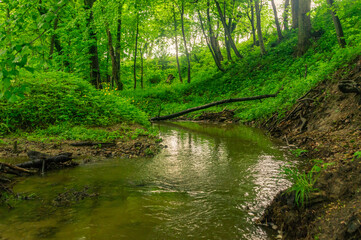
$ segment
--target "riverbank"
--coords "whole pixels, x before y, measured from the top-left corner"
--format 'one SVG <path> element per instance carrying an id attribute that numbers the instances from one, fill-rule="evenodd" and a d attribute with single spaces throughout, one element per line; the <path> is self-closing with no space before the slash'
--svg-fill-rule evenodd
<path id="1" fill-rule="evenodd" d="M 329 165 L 326 170 L 321 173 L 313 188 L 318 190 L 310 194 L 308 201 L 304 207 L 299 207 L 293 202 L 294 195 L 281 191 L 266 210 L 261 220 L 264 223 L 272 223 L 278 226 L 283 233 L 283 239 L 361 239 L 361 233 L 361 119 L 361 95 L 353 93 L 345 94 L 339 90 L 339 82 L 346 80 L 350 80 L 360 84 L 361 80 L 361 57 L 359 57 L 346 67 L 339 69 L 331 78 L 324 81 L 301 98 L 295 106 L 281 119 L 276 115 L 260 125 L 270 131 L 272 136 L 283 140 L 302 157 L 303 170 L 309 171 L 315 163 L 313 160 L 318 159 Z"/>

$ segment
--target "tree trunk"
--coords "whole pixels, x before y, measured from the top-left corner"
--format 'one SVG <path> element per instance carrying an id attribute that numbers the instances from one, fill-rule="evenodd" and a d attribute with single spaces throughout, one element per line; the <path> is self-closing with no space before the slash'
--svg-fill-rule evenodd
<path id="1" fill-rule="evenodd" d="M 199 19 L 202 31 L 208 47 L 216 64 L 217 67 L 220 71 L 225 72 L 225 71 L 217 57 L 215 55 L 211 47 L 208 39 L 204 29 L 202 17 L 199 10 L 197 9 Z"/>
<path id="2" fill-rule="evenodd" d="M 255 0 L 255 6 L 257 21 L 257 31 L 259 42 L 260 49 L 261 51 L 261 55 L 264 55 L 266 52 L 263 40 L 263 37 L 261 27 L 261 12 L 259 4 L 259 0 Z"/>
<path id="3" fill-rule="evenodd" d="M 178 46 L 177 29 L 177 23 L 175 9 L 174 2 L 173 4 L 173 9 L 174 25 L 175 42 L 176 52 L 176 56 L 177 66 L 179 77 L 180 82 L 183 83 L 182 77 L 181 75 L 181 71 L 179 59 L 179 50 Z"/>
<path id="4" fill-rule="evenodd" d="M 123 90 L 123 84 L 121 78 L 121 38 L 122 20 L 122 12 L 123 2 L 118 4 L 118 12 L 117 31 L 117 39 L 115 47 L 116 59 L 116 61 L 118 65 L 118 82 L 116 83 L 117 85 L 118 90 Z"/>
<path id="5" fill-rule="evenodd" d="M 278 38 L 279 43 L 283 38 L 282 33 L 279 22 L 277 12 L 276 6 L 274 2 L 274 0 L 271 0 L 271 2 L 275 18 L 275 22 L 277 30 Z"/>
<path id="6" fill-rule="evenodd" d="M 53 34 L 51 38 L 50 47 L 49 55 L 49 59 L 51 59 L 53 58 L 54 48 L 54 46 L 57 51 L 59 55 L 60 54 L 62 53 L 62 50 L 59 39 L 56 33 L 55 32 L 56 31 L 58 27 L 58 23 L 59 19 L 58 16 L 57 16 L 54 21 L 54 25 L 53 29 L 54 33 Z"/>
<path id="7" fill-rule="evenodd" d="M 101 80 L 99 62 L 98 52 L 97 43 L 97 37 L 92 25 L 93 17 L 93 13 L 92 9 L 93 5 L 96 0 L 84 0 L 85 8 L 86 9 L 90 9 L 90 13 L 88 18 L 87 21 L 87 26 L 89 29 L 89 37 L 92 41 L 93 42 L 90 47 L 89 49 L 90 61 L 90 80 L 92 84 L 93 85 L 97 88 L 100 88 L 100 84 Z"/>
<path id="8" fill-rule="evenodd" d="M 311 0 L 300 0 L 299 3 L 299 8 L 298 29 L 299 27 L 298 36 L 298 42 L 297 55 L 300 56 L 304 54 L 307 50 L 311 43 L 310 41 L 311 33 L 311 21 L 309 13 L 311 8 Z"/>
<path id="9" fill-rule="evenodd" d="M 119 63 L 118 65 L 116 54 L 113 45 L 112 36 L 110 31 L 108 27 L 106 27 L 106 31 L 108 38 L 108 43 L 109 53 L 112 63 L 112 82 L 115 82 L 117 85 L 119 81 Z"/>
<path id="10" fill-rule="evenodd" d="M 208 0 L 207 3 L 207 13 L 208 29 L 209 37 L 211 46 L 215 55 L 221 63 L 222 60 L 223 62 L 223 56 L 221 52 L 217 37 L 214 34 L 212 23 L 210 15 L 210 1 Z"/>
<path id="11" fill-rule="evenodd" d="M 288 15 L 289 5 L 289 1 L 291 0 L 285 0 L 284 9 L 283 18 L 284 30 L 288 31 L 289 30 L 288 23 L 288 19 L 289 13 Z"/>
<path id="12" fill-rule="evenodd" d="M 256 46 L 257 45 L 256 40 L 256 32 L 254 22 L 254 8 L 252 0 L 250 0 L 251 10 L 251 17 L 248 19 L 250 20 L 252 29 L 253 43 Z"/>
<path id="13" fill-rule="evenodd" d="M 144 57 L 143 55 L 147 48 L 147 45 L 149 44 L 145 43 L 143 47 L 143 48 L 140 49 L 141 63 L 141 87 L 143 90 L 144 86 Z"/>
<path id="14" fill-rule="evenodd" d="M 338 41 L 339 44 L 343 49 L 346 45 L 346 41 L 345 41 L 343 29 L 339 18 L 337 15 L 334 4 L 334 0 L 327 0 L 328 5 L 329 3 L 330 8 L 330 12 L 332 16 L 333 21 L 335 28 Z"/>
<path id="15" fill-rule="evenodd" d="M 138 48 L 138 44 L 139 28 L 139 13 L 137 13 L 136 32 L 135 44 L 134 55 L 134 64 L 133 69 L 134 67 L 133 71 L 134 77 L 134 88 L 135 90 L 137 86 L 136 69 L 137 53 Z M 136 10 L 137 12 L 137 9 Z"/>
<path id="16" fill-rule="evenodd" d="M 230 42 L 228 39 L 227 34 L 224 34 L 224 38 L 226 50 L 227 56 L 227 60 L 231 62 L 233 61 L 231 53 L 231 49 Z M 224 9 L 223 7 L 224 12 L 223 13 L 225 19 L 226 17 L 226 1 L 224 1 L 224 7 L 223 5 Z"/>
<path id="17" fill-rule="evenodd" d="M 242 59 L 243 57 L 238 50 L 234 42 L 226 22 L 225 18 L 223 14 L 220 6 L 217 0 L 214 0 L 214 1 L 216 4 L 217 9 L 221 19 L 221 21 L 223 25 L 225 32 L 226 36 L 227 34 L 228 40 L 229 42 L 231 47 L 236 55 L 239 59 Z"/>
<path id="18" fill-rule="evenodd" d="M 187 45 L 185 34 L 184 25 L 184 0 L 182 0 L 181 13 L 181 20 L 182 32 L 184 44 L 185 52 L 186 54 L 188 67 L 187 72 L 187 82 L 190 83 L 191 81 L 191 69 L 190 58 L 188 50 Z"/>
<path id="19" fill-rule="evenodd" d="M 298 28 L 299 24 L 298 19 L 299 21 L 299 1 L 304 1 L 302 0 L 291 0 L 291 6 L 292 10 L 291 8 L 292 16 L 292 29 L 294 29 Z"/>

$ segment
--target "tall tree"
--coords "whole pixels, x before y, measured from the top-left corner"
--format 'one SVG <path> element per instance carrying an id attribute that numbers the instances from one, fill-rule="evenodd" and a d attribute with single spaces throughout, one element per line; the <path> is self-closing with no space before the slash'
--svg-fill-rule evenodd
<path id="1" fill-rule="evenodd" d="M 289 29 L 288 23 L 289 11 L 289 6 L 290 0 L 285 0 L 284 6 L 283 19 L 284 30 L 288 31 Z"/>
<path id="2" fill-rule="evenodd" d="M 248 7 L 246 14 L 247 12 L 247 16 L 251 24 L 252 34 L 253 41 L 253 45 L 256 46 L 257 44 L 256 37 L 256 33 L 254 17 L 254 7 L 253 0 L 249 0 L 248 2 L 247 0 L 247 9 Z"/>
<path id="3" fill-rule="evenodd" d="M 133 68 L 134 84 L 134 89 L 136 89 L 137 85 L 136 68 L 137 57 L 138 45 L 139 28 L 139 13 L 137 7 L 137 3 L 135 7 L 135 8 L 137 16 L 136 17 L 136 33 L 135 40 L 134 57 L 134 64 Z"/>
<path id="4" fill-rule="evenodd" d="M 301 0 L 291 0 L 291 4 L 292 20 L 292 29 L 294 29 L 298 28 L 299 24 L 298 22 L 299 16 L 299 1 L 303 1 Z"/>
<path id="5" fill-rule="evenodd" d="M 335 28 L 338 41 L 339 44 L 343 49 L 346 45 L 346 41 L 345 41 L 343 29 L 339 18 L 336 12 L 336 10 L 334 4 L 334 0 L 327 0 L 328 5 L 329 3 L 330 8 L 330 12 L 332 16 L 333 21 Z"/>
<path id="6" fill-rule="evenodd" d="M 178 44 L 177 27 L 177 21 L 176 16 L 174 2 L 173 5 L 173 10 L 174 26 L 174 37 L 175 41 L 176 55 L 177 66 L 178 70 L 179 78 L 180 82 L 183 83 L 183 79 L 182 78 L 180 65 L 179 58 L 179 51 Z"/>
<path id="7" fill-rule="evenodd" d="M 93 15 L 93 11 L 92 9 L 94 4 L 96 0 L 84 0 L 85 9 L 90 11 L 90 12 L 87 19 L 87 27 L 89 30 L 89 37 L 91 41 L 91 44 L 89 48 L 90 62 L 90 80 L 93 85 L 97 88 L 101 88 L 100 84 L 101 80 L 99 62 L 98 52 L 97 41 L 97 37 L 92 24 L 94 18 Z"/>
<path id="8" fill-rule="evenodd" d="M 187 82 L 190 83 L 191 81 L 191 71 L 190 56 L 188 51 L 186 39 L 184 27 L 184 0 L 182 0 L 181 7 L 181 23 L 183 39 L 185 51 L 187 59 L 188 68 L 187 69 Z"/>
<path id="9" fill-rule="evenodd" d="M 261 26 L 261 11 L 260 7 L 259 0 L 255 0 L 255 6 L 257 21 L 257 31 L 259 43 L 260 48 L 261 52 L 261 55 L 264 55 L 266 52 L 264 44 L 262 31 Z"/>
<path id="10" fill-rule="evenodd" d="M 280 41 L 284 38 L 283 37 L 281 29 L 279 22 L 278 17 L 276 6 L 274 0 L 271 0 L 271 2 L 275 18 L 275 22 L 277 30 L 278 37 L 278 41 Z"/>
<path id="11" fill-rule="evenodd" d="M 221 62 L 219 60 L 215 55 L 213 51 L 207 36 L 204 28 L 202 16 L 198 8 L 197 10 L 198 16 L 201 27 L 203 34 L 204 37 L 206 41 L 208 49 L 209 49 L 214 60 L 218 69 L 223 72 L 225 72 L 225 70 L 222 66 Z"/>
<path id="12" fill-rule="evenodd" d="M 311 44 L 310 40 L 311 34 L 311 21 L 309 13 L 311 8 L 311 0 L 299 0 L 299 10 L 298 15 L 299 13 L 298 24 L 298 29 L 299 27 L 298 34 L 298 40 L 297 55 L 300 56 L 304 54 L 307 50 L 310 44 Z"/>
<path id="13" fill-rule="evenodd" d="M 211 46 L 215 55 L 221 63 L 222 60 L 223 62 L 223 56 L 221 52 L 218 40 L 216 35 L 215 35 L 213 30 L 212 19 L 210 15 L 210 0 L 208 0 L 207 3 L 207 15 L 208 29 L 208 33 L 210 41 Z"/>
<path id="14" fill-rule="evenodd" d="M 106 27 L 106 31 L 108 38 L 108 43 L 109 53 L 112 63 L 112 82 L 116 82 L 115 83 L 119 89 L 119 63 L 117 62 L 117 58 L 116 53 L 113 46 L 112 34 L 111 33 L 108 26 Z"/>
<path id="15" fill-rule="evenodd" d="M 117 84 L 118 90 L 123 90 L 123 85 L 121 77 L 121 42 L 122 24 L 122 10 L 124 2 L 125 1 L 120 1 L 118 5 L 118 10 L 117 31 L 117 35 L 115 49 L 116 58 L 116 62 L 118 66 L 118 75 L 117 80 L 118 80 Z"/>
<path id="16" fill-rule="evenodd" d="M 229 42 L 231 47 L 236 55 L 239 59 L 242 59 L 243 57 L 238 50 L 234 42 L 228 27 L 226 21 L 225 17 L 220 6 L 219 2 L 216 0 L 213 1 L 215 2 L 220 18 L 222 23 Z"/>

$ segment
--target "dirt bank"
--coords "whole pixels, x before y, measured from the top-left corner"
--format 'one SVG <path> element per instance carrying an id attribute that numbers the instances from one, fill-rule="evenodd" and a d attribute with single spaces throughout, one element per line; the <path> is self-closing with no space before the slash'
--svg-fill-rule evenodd
<path id="1" fill-rule="evenodd" d="M 283 239 L 361 239 L 361 156 L 361 112 L 361 95 L 354 93 L 344 94 L 339 89 L 339 82 L 346 80 L 351 80 L 361 85 L 361 56 L 347 66 L 338 70 L 335 74 L 298 100 L 298 104 L 281 119 L 275 115 L 264 123 L 262 127 L 267 128 L 273 137 L 282 138 L 292 149 L 298 149 L 303 156 L 305 171 L 309 170 L 314 163 L 311 159 L 320 159 L 327 163 L 334 163 L 323 171 L 314 186 L 318 190 L 310 195 L 310 199 L 305 207 L 298 207 L 293 203 L 294 196 L 285 192 L 279 193 L 265 212 L 261 220 L 264 223 L 275 223 L 283 233 Z"/>

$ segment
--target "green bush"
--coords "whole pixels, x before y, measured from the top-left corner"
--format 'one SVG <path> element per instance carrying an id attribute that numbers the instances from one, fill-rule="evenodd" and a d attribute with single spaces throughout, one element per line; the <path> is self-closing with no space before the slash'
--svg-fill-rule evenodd
<path id="1" fill-rule="evenodd" d="M 24 98 L 14 102 L 0 102 L 0 133 L 4 134 L 13 131 L 17 129 L 32 130 L 39 128 L 45 128 L 49 126 L 66 122 L 73 125 L 98 126 L 107 126 L 113 124 L 124 122 L 133 122 L 148 126 L 149 124 L 147 115 L 129 102 L 129 100 L 118 96 L 115 92 L 97 90 L 87 82 L 70 74 L 59 72 L 52 73 L 28 74 L 21 77 L 17 82 L 18 85 L 26 85 L 29 89 Z"/>

